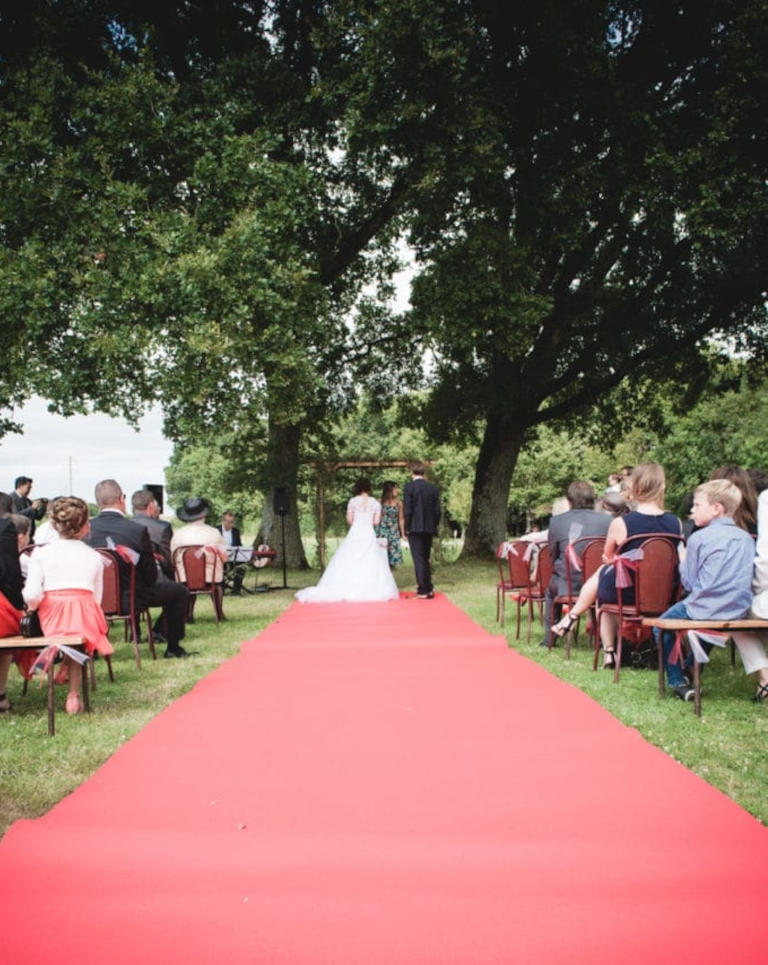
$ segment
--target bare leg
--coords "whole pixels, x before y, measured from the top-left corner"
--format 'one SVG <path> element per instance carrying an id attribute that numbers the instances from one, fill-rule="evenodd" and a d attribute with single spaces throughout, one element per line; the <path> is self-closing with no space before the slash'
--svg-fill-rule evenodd
<path id="1" fill-rule="evenodd" d="M 614 658 L 615 643 L 618 624 L 618 618 L 615 614 L 602 612 L 600 620 L 600 636 L 604 654 L 603 665 L 604 668 L 610 668 L 614 667 Z"/>
<path id="2" fill-rule="evenodd" d="M 568 631 L 577 618 L 587 611 L 596 601 L 599 578 L 599 570 L 583 584 L 575 604 L 568 613 L 556 624 L 552 628 L 552 632 L 561 638 Z"/>
<path id="3" fill-rule="evenodd" d="M 73 714 L 79 713 L 82 709 L 82 703 L 80 699 L 80 691 L 82 680 L 82 668 L 78 663 L 68 659 L 69 667 L 69 689 L 66 701 L 66 713 Z"/>

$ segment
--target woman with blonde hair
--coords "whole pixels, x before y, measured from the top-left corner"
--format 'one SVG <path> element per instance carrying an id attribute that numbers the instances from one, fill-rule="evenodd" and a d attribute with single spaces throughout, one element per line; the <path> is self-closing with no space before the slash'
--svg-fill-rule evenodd
<path id="1" fill-rule="evenodd" d="M 77 497 L 58 497 L 53 503 L 50 515 L 52 524 L 59 535 L 58 539 L 36 549 L 30 557 L 28 575 L 23 594 L 30 611 L 38 610 L 41 627 L 45 636 L 76 636 L 85 640 L 86 650 L 90 655 L 95 650 L 105 656 L 114 652 L 107 636 L 107 623 L 100 605 L 103 585 L 103 563 L 99 554 L 81 540 L 89 531 L 88 505 Z M 78 663 L 65 659 L 69 682 L 66 710 L 69 715 L 82 711 L 80 695 L 82 669 Z"/>
<path id="2" fill-rule="evenodd" d="M 623 516 L 616 516 L 609 525 L 603 558 L 603 564 L 612 564 L 616 558 L 642 545 L 641 535 L 655 534 L 679 537 L 683 534 L 678 516 L 664 510 L 666 481 L 663 467 L 656 462 L 646 462 L 635 467 L 629 480 L 632 509 Z M 569 630 L 578 617 L 597 601 L 601 603 L 617 603 L 616 571 L 612 565 L 604 565 L 585 583 L 574 606 L 552 629 L 556 635 L 562 636 Z M 614 668 L 614 644 L 616 633 L 616 616 L 604 613 L 599 625 L 604 653 L 604 668 Z M 634 585 L 621 589 L 623 603 L 632 604 L 634 600 Z"/>

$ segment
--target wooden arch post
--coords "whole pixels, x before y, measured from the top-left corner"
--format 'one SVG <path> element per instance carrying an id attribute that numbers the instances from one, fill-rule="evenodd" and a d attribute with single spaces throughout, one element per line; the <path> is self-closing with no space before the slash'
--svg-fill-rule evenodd
<path id="1" fill-rule="evenodd" d="M 361 460 L 339 461 L 315 461 L 312 465 L 316 473 L 317 526 L 318 554 L 321 569 L 325 569 L 327 558 L 325 539 L 326 531 L 326 526 L 324 502 L 326 487 L 329 480 L 333 478 L 338 471 L 344 469 L 375 469 L 404 468 L 409 469 L 414 460 Z M 426 466 L 432 465 L 431 461 L 424 460 Z"/>

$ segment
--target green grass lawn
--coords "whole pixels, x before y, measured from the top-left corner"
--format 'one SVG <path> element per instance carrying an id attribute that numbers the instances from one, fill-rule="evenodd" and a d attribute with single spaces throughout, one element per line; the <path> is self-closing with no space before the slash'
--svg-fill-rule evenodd
<path id="1" fill-rule="evenodd" d="M 97 664 L 98 691 L 92 696 L 92 714 L 69 718 L 63 711 L 65 688 L 57 688 L 56 738 L 47 737 L 45 690 L 32 683 L 27 696 L 21 696 L 21 678 L 12 668 L 8 690 L 15 712 L 0 719 L 0 835 L 14 820 L 39 816 L 76 787 L 160 711 L 224 661 L 237 653 L 242 642 L 255 636 L 292 602 L 294 589 L 317 581 L 317 572 L 288 572 L 289 589 L 225 600 L 226 621 L 217 627 L 207 598 L 197 601 L 197 621 L 189 627 L 185 646 L 200 653 L 193 660 L 171 660 L 150 660 L 145 647 L 142 670 L 136 669 L 130 644 L 122 644 L 121 630 L 113 629 L 115 683 L 109 684 L 104 664 Z M 591 657 L 583 644 L 574 650 L 571 661 L 565 661 L 561 648 L 549 653 L 537 645 L 542 635 L 540 627 L 534 627 L 531 646 L 514 640 L 513 608 L 508 608 L 506 638 L 512 647 L 594 698 L 615 716 L 734 799 L 762 821 L 768 824 L 768 804 L 764 791 L 768 777 L 768 756 L 764 750 L 768 733 L 768 707 L 749 702 L 755 686 L 744 675 L 739 660 L 732 670 L 727 652 L 717 649 L 705 674 L 703 716 L 695 719 L 691 705 L 658 697 L 656 672 L 624 670 L 618 687 L 612 683 L 612 674 L 591 671 Z M 495 620 L 495 568 L 494 564 L 444 562 L 435 566 L 435 585 L 491 633 L 501 632 Z M 412 569 L 407 565 L 397 570 L 397 583 L 404 589 L 413 589 Z M 274 568 L 264 575 L 277 587 L 282 586 L 282 574 Z"/>

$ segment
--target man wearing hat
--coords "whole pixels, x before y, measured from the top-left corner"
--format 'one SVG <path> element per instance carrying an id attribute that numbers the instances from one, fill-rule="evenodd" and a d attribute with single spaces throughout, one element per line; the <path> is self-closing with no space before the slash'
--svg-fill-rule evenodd
<path id="1" fill-rule="evenodd" d="M 177 516 L 186 524 L 175 531 L 171 543 L 172 556 L 179 547 L 196 546 L 210 547 L 214 552 L 206 553 L 206 583 L 222 582 L 223 577 L 223 564 L 227 559 L 227 551 L 224 537 L 218 529 L 206 523 L 206 519 L 212 511 L 212 506 L 206 498 L 193 497 L 186 500 L 177 512 Z M 186 577 L 181 561 L 177 565 L 177 579 L 184 583 Z"/>

